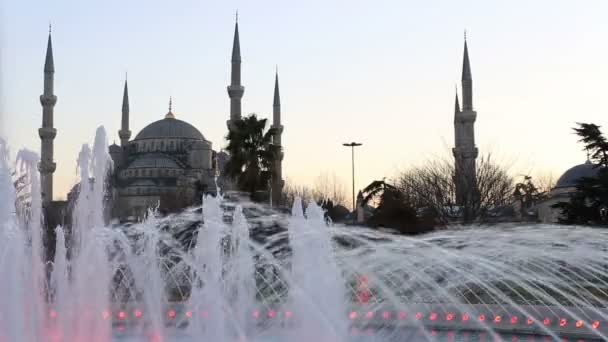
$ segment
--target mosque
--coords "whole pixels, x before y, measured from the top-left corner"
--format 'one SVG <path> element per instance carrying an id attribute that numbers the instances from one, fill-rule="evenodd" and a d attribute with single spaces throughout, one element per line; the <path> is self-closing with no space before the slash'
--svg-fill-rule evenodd
<path id="1" fill-rule="evenodd" d="M 172 110 L 171 100 L 168 111 L 162 119 L 151 123 L 144 128 L 131 140 L 132 133 L 129 128 L 129 107 L 128 86 L 125 79 L 122 105 L 121 128 L 118 132 L 120 143 L 109 146 L 109 153 L 114 163 L 111 181 L 112 216 L 120 218 L 127 217 L 140 217 L 150 207 L 158 205 L 160 210 L 179 209 L 196 203 L 204 193 L 214 193 L 222 176 L 221 171 L 229 157 L 226 153 L 214 150 L 213 145 L 196 127 L 179 119 Z M 476 160 L 479 153 L 475 143 L 474 125 L 478 115 L 473 106 L 473 83 L 467 43 L 465 35 L 461 84 L 462 96 L 462 107 L 456 94 L 454 117 L 454 146 L 452 150 L 455 162 L 456 192 L 457 206 L 470 201 L 478 194 L 476 180 Z M 44 72 L 44 93 L 39 97 L 43 110 L 42 127 L 38 130 L 41 141 L 41 159 L 39 164 L 43 205 L 55 212 L 65 210 L 66 202 L 53 201 L 53 175 L 56 165 L 53 159 L 53 141 L 58 131 L 53 126 L 53 113 L 57 98 L 54 93 L 54 68 L 51 35 L 49 31 Z M 559 213 L 550 207 L 553 203 L 567 200 L 575 188 L 576 181 L 582 177 L 595 176 L 596 168 L 588 162 L 572 167 L 562 175 L 546 201 L 536 207 L 539 221 L 556 222 Z M 235 121 L 241 119 L 242 109 L 240 104 L 245 90 L 241 82 L 241 59 L 238 20 L 235 25 L 231 63 L 231 82 L 227 89 L 230 102 L 230 114 L 227 125 L 230 130 Z M 281 147 L 282 126 L 278 78 L 278 73 L 275 77 L 272 126 L 275 130 L 273 144 Z M 275 176 L 271 182 L 269 192 L 273 205 L 279 205 L 284 184 L 282 177 L 282 166 L 283 152 L 273 167 Z"/>
<path id="2" fill-rule="evenodd" d="M 180 120 L 172 110 L 171 99 L 169 103 L 169 109 L 162 119 L 151 123 L 145 127 L 131 140 L 132 133 L 129 127 L 130 113 L 127 81 L 125 80 L 122 106 L 121 127 L 118 133 L 121 145 L 113 144 L 109 147 L 109 153 L 113 161 L 110 195 L 112 206 L 110 216 L 118 218 L 141 217 L 149 207 L 158 206 L 161 211 L 168 211 L 185 207 L 199 202 L 203 193 L 216 193 L 218 177 L 221 181 L 221 170 L 229 157 L 225 152 L 213 150 L 213 145 L 197 128 L 187 122 Z M 39 164 L 43 205 L 52 211 L 65 210 L 67 203 L 60 201 L 53 201 L 53 174 L 56 168 L 53 156 L 54 150 L 53 141 L 58 131 L 53 125 L 54 109 L 58 97 L 54 94 L 54 66 L 51 35 L 49 31 L 44 71 L 44 91 L 40 98 L 43 111 L 42 127 L 38 130 L 41 141 L 41 159 Z M 230 114 L 227 125 L 230 130 L 234 122 L 241 119 L 241 100 L 245 90 L 241 82 L 241 59 L 238 20 L 235 24 L 231 63 L 231 83 L 227 88 L 230 104 Z M 272 126 L 276 132 L 273 138 L 273 144 L 280 146 L 282 132 L 278 74 L 275 76 Z M 282 178 L 282 161 L 283 154 L 273 167 L 275 176 L 270 186 L 274 205 L 279 205 L 284 182 Z"/>

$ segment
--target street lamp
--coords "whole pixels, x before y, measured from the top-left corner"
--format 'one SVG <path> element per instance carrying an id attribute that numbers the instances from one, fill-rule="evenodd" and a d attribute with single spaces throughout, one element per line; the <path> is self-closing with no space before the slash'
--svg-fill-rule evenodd
<path id="1" fill-rule="evenodd" d="M 353 213 L 354 215 L 356 209 L 355 196 L 355 177 L 354 156 L 354 148 L 362 145 L 362 143 L 350 142 L 352 143 L 343 143 L 343 146 L 347 147 L 351 147 L 352 159 L 352 197 L 353 209 Z M 356 219 L 353 220 L 356 221 Z"/>

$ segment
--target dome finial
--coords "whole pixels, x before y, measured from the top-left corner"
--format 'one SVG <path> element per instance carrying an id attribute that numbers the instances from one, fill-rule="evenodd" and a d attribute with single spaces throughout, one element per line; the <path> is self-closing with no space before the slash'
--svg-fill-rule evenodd
<path id="1" fill-rule="evenodd" d="M 169 119 L 175 119 L 175 115 L 172 112 L 172 98 L 170 95 L 169 104 L 169 110 L 167 114 L 166 113 L 165 118 Z"/>

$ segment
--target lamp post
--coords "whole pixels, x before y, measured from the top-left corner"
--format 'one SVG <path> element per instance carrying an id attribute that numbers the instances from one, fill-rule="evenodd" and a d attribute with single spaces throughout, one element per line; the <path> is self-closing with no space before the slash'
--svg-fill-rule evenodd
<path id="1" fill-rule="evenodd" d="M 355 193 L 355 177 L 354 156 L 354 148 L 362 145 L 362 143 L 350 142 L 352 143 L 343 143 L 343 146 L 347 147 L 351 147 L 351 152 L 352 158 L 351 156 L 352 166 L 352 196 L 353 212 L 353 216 L 356 210 Z M 356 221 L 356 217 L 355 216 L 354 221 Z"/>

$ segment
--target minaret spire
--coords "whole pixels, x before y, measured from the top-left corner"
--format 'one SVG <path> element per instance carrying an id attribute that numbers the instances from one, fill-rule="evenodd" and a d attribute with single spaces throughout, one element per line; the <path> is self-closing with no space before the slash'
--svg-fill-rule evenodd
<path id="1" fill-rule="evenodd" d="M 118 131 L 121 143 L 121 147 L 125 148 L 127 145 L 131 135 L 131 131 L 129 129 L 129 115 L 130 111 L 129 106 L 128 90 L 127 75 L 125 75 L 125 78 L 123 94 L 122 106 L 121 129 Z"/>
<path id="2" fill-rule="evenodd" d="M 282 166 L 283 154 L 281 138 L 283 130 L 283 126 L 281 124 L 281 110 L 279 86 L 278 71 L 278 66 L 275 72 L 274 94 L 273 101 L 273 120 L 272 129 L 274 129 L 273 144 L 278 150 L 279 155 L 274 165 L 271 188 L 272 194 L 271 198 L 274 206 L 280 205 L 282 201 L 282 190 L 284 185 L 284 181 L 282 178 Z"/>
<path id="3" fill-rule="evenodd" d="M 458 91 L 456 88 L 455 97 L 455 114 L 459 113 L 460 111 L 460 107 L 458 95 Z"/>
<path id="4" fill-rule="evenodd" d="M 464 49 L 463 58 L 462 76 L 461 81 L 462 82 L 463 110 L 473 110 L 472 91 L 472 80 L 470 62 L 469 58 L 467 42 L 465 33 Z"/>
<path id="5" fill-rule="evenodd" d="M 230 101 L 230 118 L 227 123 L 230 130 L 233 121 L 241 119 L 241 100 L 244 92 L 244 88 L 241 84 L 241 61 L 240 44 L 238 24 L 238 11 L 236 17 L 234 34 L 231 63 L 231 83 L 227 88 Z"/>
<path id="6" fill-rule="evenodd" d="M 49 33 L 44 68 L 44 82 L 43 93 L 40 97 L 40 102 L 42 106 L 42 126 L 39 130 L 39 134 L 41 141 L 41 159 L 38 166 L 41 176 L 41 192 L 43 205 L 50 203 L 53 199 L 53 174 L 56 168 L 56 164 L 53 157 L 54 153 L 54 146 L 53 142 L 57 132 L 54 127 L 54 107 L 58 99 L 54 94 L 54 67 L 51 32 L 51 28 L 49 25 Z"/>

